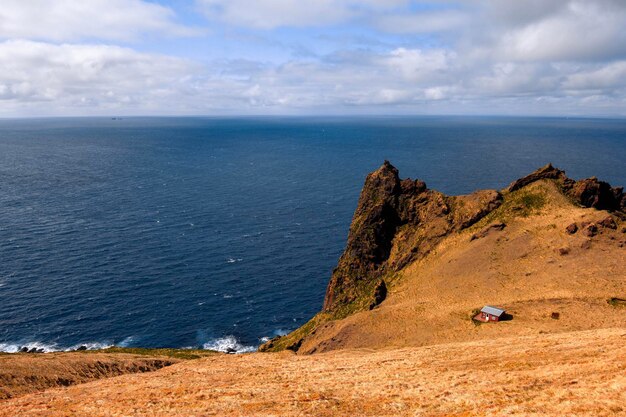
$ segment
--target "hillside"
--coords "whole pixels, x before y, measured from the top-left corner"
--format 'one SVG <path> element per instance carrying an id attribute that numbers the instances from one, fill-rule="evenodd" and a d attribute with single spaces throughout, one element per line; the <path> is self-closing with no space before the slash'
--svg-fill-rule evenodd
<path id="1" fill-rule="evenodd" d="M 58 387 L 65 387 L 95 380 L 133 373 L 140 373 L 151 372 L 174 364 L 184 360 L 189 360 L 212 355 L 217 353 L 209 351 L 162 349 L 111 348 L 97 351 L 83 351 L 28 354 L 24 353 L 8 354 L 0 353 L 0 400 L 17 397 L 26 394 Z"/>
<path id="2" fill-rule="evenodd" d="M 423 416 L 592 416 L 596 417 L 626 415 L 626 329 L 621 328 L 548 335 L 544 334 L 414 348 L 373 350 L 344 350 L 315 355 L 297 355 L 287 352 L 275 354 L 223 355 L 179 363 L 152 373 L 127 375 L 66 388 L 57 389 L 0 402 L 0 417 L 83 417 L 104 416 L 111 417 L 134 416 L 168 417 L 213 416 L 396 416 L 400 415 Z"/>
<path id="3" fill-rule="evenodd" d="M 594 178 L 577 181 L 567 178 L 564 172 L 549 165 L 513 183 L 504 191 L 484 190 L 465 196 L 448 196 L 427 188 L 423 181 L 401 180 L 396 169 L 386 161 L 382 167 L 367 177 L 352 223 L 346 249 L 330 279 L 323 310 L 306 325 L 287 336 L 275 339 L 263 346 L 261 350 L 289 349 L 302 353 L 315 353 L 341 348 L 374 348 L 416 346 L 486 338 L 622 326 L 626 322 L 625 312 L 606 300 L 626 297 L 626 228 L 624 210 L 626 199 L 622 191 Z M 496 324 L 479 325 L 471 320 L 474 311 L 487 304 L 502 306 L 513 316 L 512 320 Z"/>

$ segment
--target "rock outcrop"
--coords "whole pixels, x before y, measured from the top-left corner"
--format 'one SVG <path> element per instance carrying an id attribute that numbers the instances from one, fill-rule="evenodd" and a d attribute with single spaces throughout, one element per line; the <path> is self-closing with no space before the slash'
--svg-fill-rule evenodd
<path id="1" fill-rule="evenodd" d="M 581 205 L 585 207 L 595 208 L 600 210 L 617 211 L 625 212 L 626 208 L 626 194 L 624 194 L 622 187 L 611 187 L 608 183 L 601 181 L 594 177 L 577 181 L 571 179 L 566 176 L 565 172 L 549 164 L 534 172 L 513 182 L 506 190 L 510 192 L 517 190 L 536 181 L 547 179 L 556 180 L 561 186 L 565 194 Z"/>
<path id="2" fill-rule="evenodd" d="M 535 215 L 547 204 L 554 203 L 556 194 L 566 204 L 609 211 L 611 216 L 601 221 L 560 226 L 570 235 L 577 234 L 590 239 L 606 230 L 617 230 L 625 219 L 624 206 L 626 199 L 622 189 L 593 178 L 576 181 L 567 177 L 564 172 L 549 164 L 514 182 L 501 192 L 494 190 L 481 190 L 468 195 L 450 196 L 428 188 L 424 180 L 400 179 L 397 168 L 385 161 L 381 167 L 367 176 L 350 227 L 346 248 L 332 274 L 326 292 L 322 311 L 303 326 L 286 336 L 274 339 L 260 347 L 260 351 L 288 349 L 310 353 L 328 348 L 324 343 L 338 345 L 339 336 L 335 337 L 329 329 L 334 327 L 333 322 L 367 310 L 384 310 L 386 301 L 393 297 L 393 289 L 405 267 L 428 256 L 447 238 L 473 226 L 484 218 L 480 228 L 476 226 L 468 236 L 468 242 L 506 233 L 509 220 Z M 560 256 L 568 255 L 571 247 L 563 246 L 555 252 Z M 317 347 L 307 342 L 317 337 L 322 343 Z M 539 180 L 547 183 L 533 186 Z M 482 246 L 484 241 L 471 244 Z"/>
<path id="3" fill-rule="evenodd" d="M 567 179 L 565 172 L 552 166 L 551 164 L 547 164 L 530 174 L 517 180 L 510 184 L 506 191 L 511 192 L 515 191 L 534 182 L 545 179 L 552 179 L 559 180 L 563 181 Z"/>
<path id="4" fill-rule="evenodd" d="M 399 178 L 397 169 L 386 160 L 381 167 L 367 176 L 354 216 L 350 230 L 346 249 L 333 273 L 325 296 L 324 311 L 331 312 L 350 306 L 349 311 L 363 309 L 369 306 L 377 284 L 383 276 L 397 272 L 410 263 L 425 256 L 448 234 L 469 227 L 501 204 L 502 195 L 494 190 L 481 191 L 465 196 L 447 196 L 437 191 L 428 189 L 424 181 Z"/>

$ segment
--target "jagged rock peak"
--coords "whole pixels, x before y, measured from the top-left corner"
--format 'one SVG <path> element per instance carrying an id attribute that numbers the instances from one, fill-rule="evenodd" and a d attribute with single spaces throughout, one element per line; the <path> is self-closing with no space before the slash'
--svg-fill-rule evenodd
<path id="1" fill-rule="evenodd" d="M 385 161 L 382 166 L 368 175 L 364 185 L 359 203 L 378 203 L 390 197 L 399 195 L 401 192 L 399 174 L 398 170 L 386 160 Z"/>
<path id="2" fill-rule="evenodd" d="M 510 192 L 515 191 L 537 181 L 547 179 L 556 180 L 560 185 L 564 193 L 583 206 L 602 210 L 617 211 L 625 212 L 626 208 L 626 196 L 623 192 L 623 187 L 611 187 L 611 185 L 603 181 L 598 180 L 595 176 L 577 181 L 567 177 L 564 171 L 547 164 L 543 167 L 526 176 L 515 181 L 505 190 Z"/>
<path id="3" fill-rule="evenodd" d="M 449 233 L 470 226 L 501 204 L 501 194 L 494 190 L 478 192 L 468 196 L 449 197 L 437 191 L 428 189 L 423 181 L 407 179 L 400 180 L 398 170 L 386 160 L 382 166 L 368 175 L 362 190 L 349 232 L 346 248 L 331 278 L 325 297 L 324 310 L 329 311 L 354 302 L 363 304 L 376 282 L 389 272 L 398 271 L 411 262 L 424 256 Z"/>
<path id="4" fill-rule="evenodd" d="M 540 168 L 528 175 L 517 180 L 510 184 L 506 191 L 512 192 L 525 186 L 537 181 L 544 179 L 565 179 L 567 178 L 564 171 L 554 167 L 550 162 L 548 164 Z"/>

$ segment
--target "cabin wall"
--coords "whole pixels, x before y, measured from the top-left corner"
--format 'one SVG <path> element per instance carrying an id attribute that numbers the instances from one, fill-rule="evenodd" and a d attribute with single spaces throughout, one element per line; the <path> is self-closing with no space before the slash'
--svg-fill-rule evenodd
<path id="1" fill-rule="evenodd" d="M 474 317 L 474 319 L 483 322 L 497 322 L 500 320 L 497 316 L 481 312 Z"/>

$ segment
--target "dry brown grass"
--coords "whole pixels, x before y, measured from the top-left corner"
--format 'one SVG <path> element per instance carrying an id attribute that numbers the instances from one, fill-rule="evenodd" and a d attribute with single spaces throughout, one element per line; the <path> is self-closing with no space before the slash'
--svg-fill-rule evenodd
<path id="1" fill-rule="evenodd" d="M 626 328 L 616 328 L 551 335 L 547 334 L 390 350 L 347 350 L 309 356 L 280 353 L 212 357 L 180 363 L 153 373 L 126 375 L 62 389 L 57 389 L 0 402 L 0 417 L 108 416 L 186 416 L 423 416 L 626 416 Z"/>
<path id="2" fill-rule="evenodd" d="M 347 348 L 375 348 L 419 346 L 450 342 L 536 334 L 540 332 L 561 332 L 621 326 L 626 322 L 626 311 L 606 302 L 612 297 L 626 298 L 626 235 L 620 230 L 604 229 L 596 236 L 589 238 L 581 231 L 571 236 L 565 229 L 571 223 L 595 222 L 608 217 L 608 212 L 575 207 L 557 190 L 554 183 L 543 181 L 527 187 L 522 191 L 544 195 L 544 205 L 527 216 L 512 215 L 516 201 L 508 203 L 471 229 L 448 237 L 426 258 L 407 267 L 389 289 L 389 296 L 377 309 L 358 313 L 343 320 L 329 322 L 304 341 L 299 352 L 308 353 Z M 487 304 L 501 306 L 514 316 L 512 321 L 476 326 L 470 320 L 471 312 Z M 470 236 L 493 221 L 505 221 L 507 225 L 502 231 L 492 231 L 485 237 L 471 241 Z M 550 319 L 552 312 L 559 312 L 559 320 Z M 562 255 L 557 251 L 567 247 L 567 254 Z"/>
<path id="3" fill-rule="evenodd" d="M 117 353 L 113 354 L 77 352 L 69 353 L 23 354 L 12 354 L 0 355 L 0 400 L 14 397 L 54 387 L 74 385 L 98 379 L 131 373 L 150 372 L 176 363 L 181 360 L 163 356 L 151 357 L 143 355 Z"/>

